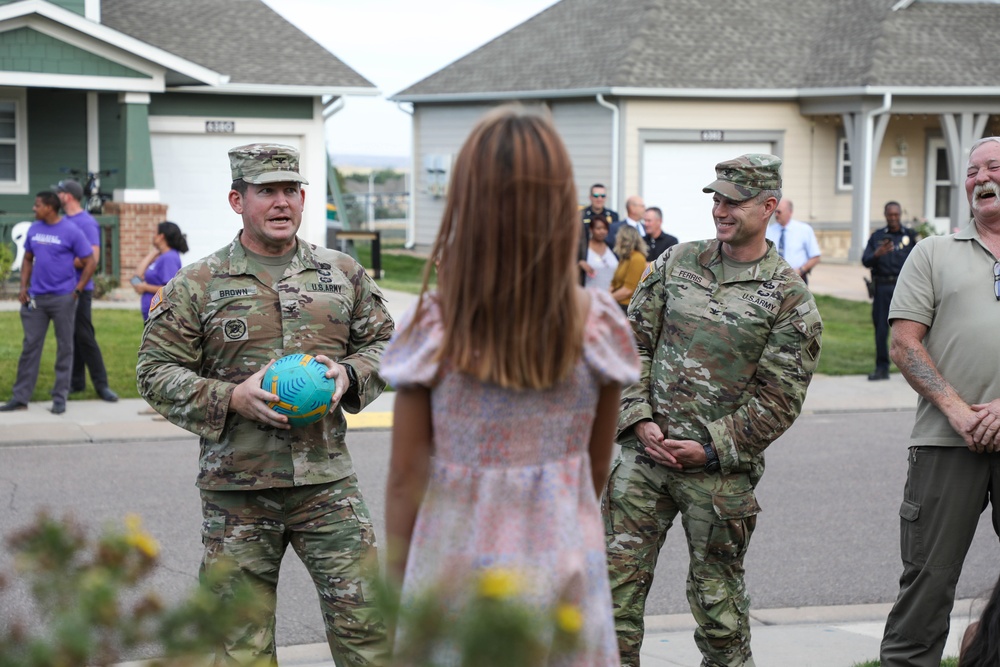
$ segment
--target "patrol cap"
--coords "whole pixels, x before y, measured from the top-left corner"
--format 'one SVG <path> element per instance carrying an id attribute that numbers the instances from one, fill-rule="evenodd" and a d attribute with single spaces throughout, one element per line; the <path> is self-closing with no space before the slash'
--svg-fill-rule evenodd
<path id="1" fill-rule="evenodd" d="M 242 180 L 251 184 L 260 184 L 282 182 L 296 182 L 304 184 L 309 182 L 299 174 L 299 153 L 295 148 L 286 145 L 265 143 L 254 143 L 233 148 L 228 152 L 233 180 Z"/>
<path id="2" fill-rule="evenodd" d="M 61 181 L 50 187 L 57 192 L 63 192 L 71 194 L 77 201 L 82 201 L 84 194 L 81 184 L 77 181 L 71 179 L 59 180 Z"/>
<path id="3" fill-rule="evenodd" d="M 761 190 L 781 189 L 781 177 L 780 173 L 781 159 L 774 155 L 752 153 L 718 163 L 715 168 L 716 172 L 716 181 L 703 188 L 703 193 L 715 192 L 732 201 L 741 202 L 758 195 Z"/>

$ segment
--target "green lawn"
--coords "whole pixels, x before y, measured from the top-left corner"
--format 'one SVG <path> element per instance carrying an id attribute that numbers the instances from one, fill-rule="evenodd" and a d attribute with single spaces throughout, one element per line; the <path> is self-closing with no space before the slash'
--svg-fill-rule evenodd
<path id="1" fill-rule="evenodd" d="M 868 374 L 874 367 L 873 332 L 870 315 L 870 303 L 850 301 L 819 295 L 817 301 L 825 326 L 822 352 L 817 372 L 831 375 Z M 123 397 L 138 398 L 135 383 L 135 367 L 143 323 L 137 308 L 133 310 L 109 310 L 94 308 L 93 317 L 99 343 L 103 352 L 111 387 Z M 0 400 L 5 401 L 10 398 L 23 336 L 18 312 L 1 312 L 0 318 Z M 405 255 L 383 254 L 383 267 L 387 276 L 378 283 L 388 289 L 418 293 L 425 260 Z M 54 381 L 53 367 L 55 350 L 54 333 L 50 327 L 40 368 L 39 378 L 32 401 L 44 401 L 50 398 L 48 393 Z M 88 388 L 84 393 L 74 394 L 70 398 L 94 399 L 96 395 L 88 379 Z M 362 264 L 370 267 L 370 255 L 365 247 L 358 247 Z"/>
<path id="2" fill-rule="evenodd" d="M 818 372 L 831 375 L 868 374 L 874 370 L 874 330 L 871 318 L 871 303 L 846 300 L 828 296 L 816 295 L 816 301 L 824 323 L 823 342 Z"/>
<path id="3" fill-rule="evenodd" d="M 422 283 L 424 267 L 426 263 L 425 259 L 408 255 L 392 253 L 394 246 L 384 247 L 381 257 L 381 266 L 384 277 L 378 281 L 379 287 L 416 294 L 419 293 Z M 372 269 L 370 244 L 360 243 L 356 245 L 356 252 L 360 263 L 367 268 Z M 431 284 L 436 284 L 436 276 L 432 276 Z"/>
<path id="4" fill-rule="evenodd" d="M 137 361 L 137 352 L 143 327 L 143 321 L 137 304 L 135 310 L 111 310 L 94 308 L 92 312 L 93 322 L 108 374 L 110 387 L 123 398 L 139 398 L 135 381 L 135 368 Z M 23 338 L 23 332 L 18 312 L 1 312 L 0 317 L 0 376 L 4 384 L 0 388 L 0 400 L 10 400 Z M 54 383 L 55 343 L 54 330 L 50 325 L 42 357 L 37 384 L 31 401 L 47 401 L 51 398 L 49 393 Z M 97 399 L 88 374 L 86 391 L 71 395 L 71 399 Z"/>

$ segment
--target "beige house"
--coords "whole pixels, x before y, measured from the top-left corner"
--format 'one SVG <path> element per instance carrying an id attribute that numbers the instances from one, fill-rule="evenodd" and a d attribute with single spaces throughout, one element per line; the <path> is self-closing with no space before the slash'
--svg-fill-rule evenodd
<path id="1" fill-rule="evenodd" d="M 487 44 L 391 98 L 413 104 L 414 210 L 407 241 L 416 246 L 429 246 L 437 232 L 452 158 L 476 120 L 493 105 L 512 102 L 543 107 L 551 114 L 573 158 L 581 205 L 591 183 L 603 182 L 617 211 L 631 193 L 663 208 L 665 229 L 683 241 L 714 236 L 705 186 L 712 178 L 714 163 L 747 152 L 772 152 L 784 159 L 784 194 L 795 203 L 795 217 L 814 225 L 827 259 L 858 260 L 872 229 L 883 225 L 882 209 L 886 200 L 900 201 L 906 222 L 929 221 L 940 231 L 948 231 L 970 218 L 962 178 L 970 144 L 984 134 L 1000 134 L 1000 76 L 991 64 L 1000 61 L 1000 2 L 994 0 L 640 0 L 563 0 Z"/>

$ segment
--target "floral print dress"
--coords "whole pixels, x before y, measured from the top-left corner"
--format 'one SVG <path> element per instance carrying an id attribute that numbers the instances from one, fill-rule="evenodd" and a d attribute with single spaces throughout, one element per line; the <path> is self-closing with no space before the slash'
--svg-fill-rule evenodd
<path id="1" fill-rule="evenodd" d="M 582 611 L 581 648 L 552 661 L 561 665 L 619 665 L 605 555 L 604 528 L 592 480 L 589 444 L 601 386 L 611 383 L 626 385 L 638 379 L 639 363 L 631 330 L 620 309 L 607 292 L 590 289 L 591 305 L 585 324 L 582 357 L 566 380 L 545 390 L 510 390 L 476 380 L 436 362 L 443 333 L 436 296 L 426 296 L 421 318 L 408 338 L 395 337 L 383 355 L 381 372 L 394 387 L 424 386 L 430 389 L 434 451 L 428 488 L 416 518 L 403 585 L 403 604 L 430 590 L 454 592 L 452 608 L 460 612 L 462 591 L 481 571 L 497 568 L 518 573 L 520 597 L 533 608 L 546 609 L 569 603 Z M 413 319 L 412 308 L 396 331 L 402 332 Z"/>

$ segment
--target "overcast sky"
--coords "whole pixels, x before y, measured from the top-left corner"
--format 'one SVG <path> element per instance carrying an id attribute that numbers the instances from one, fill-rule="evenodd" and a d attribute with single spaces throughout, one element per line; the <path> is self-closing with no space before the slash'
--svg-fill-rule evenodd
<path id="1" fill-rule="evenodd" d="M 442 68 L 550 6 L 558 0 L 264 0 L 268 5 L 375 85 L 383 93 L 379 98 L 348 97 L 344 108 L 327 122 L 328 149 L 335 154 L 408 156 L 411 148 L 410 116 L 385 99 Z"/>

